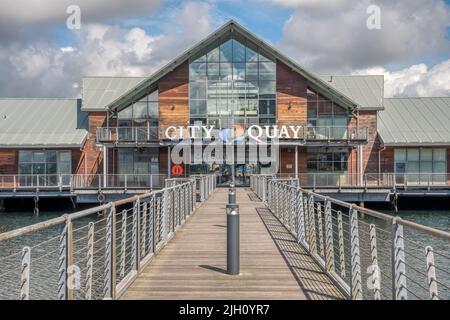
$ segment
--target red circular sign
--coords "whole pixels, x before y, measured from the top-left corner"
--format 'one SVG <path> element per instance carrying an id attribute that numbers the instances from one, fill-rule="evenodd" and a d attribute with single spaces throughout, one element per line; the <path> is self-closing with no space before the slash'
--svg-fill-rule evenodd
<path id="1" fill-rule="evenodd" d="M 176 165 L 174 166 L 173 166 L 171 171 L 174 176 L 181 176 L 184 172 L 184 170 L 182 166 L 180 165 Z"/>

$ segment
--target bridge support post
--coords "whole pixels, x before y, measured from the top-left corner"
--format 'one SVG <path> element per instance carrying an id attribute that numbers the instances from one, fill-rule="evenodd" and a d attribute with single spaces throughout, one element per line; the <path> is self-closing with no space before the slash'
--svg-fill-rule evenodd
<path id="1" fill-rule="evenodd" d="M 226 207 L 227 209 L 227 273 L 230 275 L 239 275 L 240 271 L 240 226 L 239 207 L 236 202 L 236 192 L 233 185 L 231 185 L 229 191 L 229 202 Z"/>

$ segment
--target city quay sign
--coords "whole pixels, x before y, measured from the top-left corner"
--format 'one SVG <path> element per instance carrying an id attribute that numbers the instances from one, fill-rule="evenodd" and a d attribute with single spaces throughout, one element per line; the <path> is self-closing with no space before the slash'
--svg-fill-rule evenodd
<path id="1" fill-rule="evenodd" d="M 246 137 L 257 142 L 262 142 L 268 139 L 290 139 L 297 140 L 303 138 L 303 126 L 288 126 L 268 125 L 264 126 L 256 125 L 252 125 L 246 131 L 241 125 L 236 125 L 232 128 L 228 128 L 219 130 L 211 126 L 190 125 L 192 126 L 169 126 L 162 128 L 163 139 L 168 140 L 199 139 L 209 139 L 207 140 L 219 139 L 226 143 L 233 142 L 244 142 Z"/>

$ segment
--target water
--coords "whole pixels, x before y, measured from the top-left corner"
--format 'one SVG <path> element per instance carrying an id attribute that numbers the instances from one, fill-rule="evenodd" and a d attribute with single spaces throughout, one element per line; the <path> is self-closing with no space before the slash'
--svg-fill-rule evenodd
<path id="1" fill-rule="evenodd" d="M 44 285 L 33 285 L 30 290 L 32 298 L 56 298 L 58 267 L 58 255 L 59 235 L 62 229 L 62 224 L 27 236 L 23 236 L 0 244 L 0 298 L 16 299 L 19 295 L 21 250 L 23 246 L 46 242 L 41 246 L 32 249 L 32 283 L 40 282 Z M 425 278 L 419 273 L 426 273 L 424 250 L 425 246 L 432 246 L 436 253 L 442 253 L 443 257 L 435 254 L 436 266 L 449 272 L 450 256 L 450 244 L 446 241 L 404 227 L 406 258 L 407 262 L 413 269 L 407 267 L 407 272 L 413 281 L 408 281 L 408 288 L 413 289 L 421 299 L 427 299 L 428 292 L 420 287 L 426 287 Z M 390 298 L 390 280 L 386 278 L 390 273 L 390 226 L 387 222 L 366 217 L 365 222 L 377 224 L 377 232 L 380 267 L 386 275 L 382 281 L 382 291 L 384 298 Z M 66 212 L 41 212 L 38 217 L 26 212 L 0 213 L 0 233 L 30 225 L 57 217 Z M 450 211 L 417 211 L 407 210 L 397 214 L 402 218 L 421 224 L 450 232 Z M 104 226 L 104 218 L 94 215 L 74 221 L 74 230 L 82 228 L 92 221 L 96 223 L 96 230 L 101 230 Z M 369 241 L 361 241 L 363 283 L 367 281 L 367 273 L 364 272 L 370 264 L 370 253 Z M 450 284 L 450 275 L 443 271 L 437 270 L 438 280 L 445 284 Z M 440 296 L 450 299 L 450 291 L 438 284 Z M 361 238 L 366 237 L 369 231 L 368 224 L 362 224 L 360 228 Z M 86 236 L 86 228 L 79 230 L 74 238 L 81 239 Z M 99 251 L 104 247 L 104 242 L 100 241 L 96 245 Z M 98 269 L 102 269 L 103 260 L 99 258 Z M 365 296 L 373 295 L 369 290 L 364 289 Z M 80 261 L 85 257 L 83 252 Z M 50 296 L 46 296 L 50 292 L 54 293 Z M 10 256 L 7 260 L 1 258 Z M 101 280 L 97 286 L 101 287 Z M 417 279 L 417 284 L 413 283 Z M 413 299 L 413 295 L 408 296 Z M 383 211 L 390 214 L 391 212 Z"/>

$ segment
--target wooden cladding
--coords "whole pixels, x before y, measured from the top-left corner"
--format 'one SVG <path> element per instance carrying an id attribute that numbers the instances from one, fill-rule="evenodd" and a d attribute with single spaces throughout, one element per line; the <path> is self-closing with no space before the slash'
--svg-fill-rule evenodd
<path id="1" fill-rule="evenodd" d="M 5 150 L 0 150 L 0 174 L 5 175 L 14 175 L 18 174 L 18 154 L 17 150 L 13 149 L 3 149 Z"/>
<path id="2" fill-rule="evenodd" d="M 284 64 L 277 60 L 277 121 L 278 125 L 301 125 L 306 126 L 307 122 L 307 81 L 301 75 L 294 71 Z"/>
<path id="3" fill-rule="evenodd" d="M 158 84 L 159 96 L 159 117 L 160 125 L 165 126 L 169 125 L 184 126 L 189 125 L 189 66 L 188 62 L 185 62 L 160 80 Z"/>

